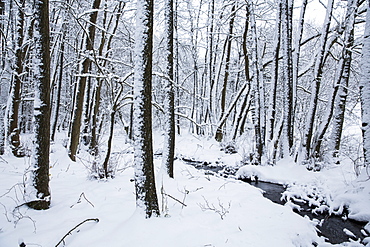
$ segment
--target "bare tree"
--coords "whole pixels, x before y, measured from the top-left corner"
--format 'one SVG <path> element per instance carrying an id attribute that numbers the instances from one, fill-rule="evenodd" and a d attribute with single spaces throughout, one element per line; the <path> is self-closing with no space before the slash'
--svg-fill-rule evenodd
<path id="1" fill-rule="evenodd" d="M 354 44 L 354 32 L 355 18 L 357 10 L 358 0 L 352 0 L 348 2 L 347 7 L 347 11 L 345 21 L 345 28 L 343 48 L 340 59 L 339 63 L 341 70 L 338 76 L 337 83 L 335 86 L 336 93 L 333 95 L 334 99 L 333 120 L 332 118 L 333 125 L 331 133 L 331 137 L 329 139 L 329 145 L 335 159 L 338 157 L 340 148 L 345 112 L 348 93 L 348 89 L 351 66 L 352 58 L 352 48 Z M 335 160 L 335 162 L 339 162 L 339 160 Z"/>
<path id="2" fill-rule="evenodd" d="M 165 85 L 165 98 L 164 102 L 165 122 L 165 134 L 163 153 L 163 159 L 162 164 L 166 167 L 168 175 L 172 178 L 174 177 L 174 170 L 173 166 L 174 160 L 175 138 L 175 127 L 174 90 L 173 84 L 174 80 L 174 21 L 173 4 L 173 0 L 166 0 L 165 5 L 165 29 L 166 41 L 165 45 L 166 59 L 165 71 L 167 79 Z"/>
<path id="3" fill-rule="evenodd" d="M 249 13 L 250 15 L 248 8 L 246 8 L 246 15 L 242 42 L 241 47 L 242 45 L 242 52 L 244 59 L 244 70 L 245 78 L 247 85 L 246 85 L 248 88 L 243 97 L 243 100 L 235 121 L 233 133 L 233 139 L 232 137 L 233 141 L 237 136 L 242 134 L 244 130 L 244 126 L 243 122 L 245 122 L 247 114 L 248 114 L 250 107 L 250 98 L 251 84 L 250 71 L 249 73 L 250 67 L 249 69 L 250 64 L 248 55 L 247 42 L 248 33 L 249 25 Z"/>
<path id="4" fill-rule="evenodd" d="M 66 35 L 66 26 L 67 24 L 65 19 L 61 29 L 62 35 L 61 33 L 60 55 L 59 70 L 58 81 L 56 87 L 56 92 L 55 107 L 53 115 L 51 131 L 51 140 L 53 141 L 55 140 L 55 136 L 58 120 L 60 108 L 61 94 L 63 78 L 64 66 L 64 58 L 65 46 L 64 39 Z"/>
<path id="5" fill-rule="evenodd" d="M 101 0 L 94 0 L 92 7 L 93 10 L 90 15 L 88 33 L 85 40 L 85 51 L 86 53 L 81 66 L 81 76 L 79 77 L 77 89 L 75 98 L 75 102 L 73 111 L 71 133 L 68 150 L 71 160 L 74 161 L 76 160 L 76 156 L 77 150 L 79 143 L 80 137 L 81 119 L 82 115 L 85 92 L 86 86 L 87 76 L 85 75 L 89 70 L 91 63 L 90 53 L 93 52 L 94 47 L 95 33 L 97 19 L 99 6 L 100 6 Z"/>
<path id="6" fill-rule="evenodd" d="M 285 157 L 289 156 L 291 149 L 293 145 L 293 102 L 293 84 L 292 49 L 292 10 L 293 4 L 291 0 L 282 0 L 281 4 L 282 8 L 282 15 L 281 40 L 283 51 L 283 70 L 282 68 L 283 76 L 283 119 L 282 142 L 282 155 Z"/>
<path id="7" fill-rule="evenodd" d="M 250 26 L 252 34 L 252 42 L 253 42 L 251 50 L 252 56 L 252 69 L 253 73 L 252 86 L 252 103 L 253 107 L 251 113 L 252 111 L 252 118 L 254 123 L 256 146 L 256 151 L 254 155 L 255 161 L 257 164 L 261 164 L 261 160 L 264 152 L 264 135 L 265 131 L 264 114 L 264 104 L 262 103 L 264 100 L 264 94 L 263 77 L 261 73 L 260 60 L 260 52 L 258 42 L 258 35 L 257 30 L 256 17 L 254 11 L 254 7 L 253 3 L 248 3 L 247 6 L 249 12 Z"/>
<path id="8" fill-rule="evenodd" d="M 329 30 L 332 16 L 333 4 L 333 0 L 329 0 L 328 2 L 325 19 L 322 31 L 320 38 L 320 43 L 319 52 L 316 59 L 314 71 L 314 79 L 312 83 L 311 96 L 310 103 L 306 120 L 303 141 L 302 139 L 301 161 L 308 161 L 313 154 L 311 153 L 312 149 L 312 140 L 314 131 L 314 127 L 315 117 L 317 111 L 318 105 L 318 99 L 321 82 L 322 78 L 324 63 L 324 59 L 326 51 L 326 46 L 328 38 Z"/>
<path id="9" fill-rule="evenodd" d="M 8 99 L 7 110 L 7 124 L 6 128 L 7 132 L 6 134 L 8 143 L 12 152 L 15 156 L 19 156 L 22 154 L 19 152 L 20 144 L 20 133 L 18 117 L 21 100 L 21 92 L 22 79 L 23 67 L 25 55 L 24 46 L 25 14 L 25 0 L 23 0 L 18 3 L 17 9 L 16 26 L 15 57 L 13 67 L 13 78 L 11 86 L 10 94 Z"/>
<path id="10" fill-rule="evenodd" d="M 134 71 L 135 69 L 134 89 L 134 146 L 135 150 L 134 154 L 135 176 L 136 202 L 137 207 L 144 211 L 147 218 L 159 215 L 159 209 L 154 177 L 152 135 L 152 52 L 153 30 L 153 0 L 137 0 L 136 23 L 135 50 Z"/>
<path id="11" fill-rule="evenodd" d="M 364 33 L 361 63 L 362 73 L 360 83 L 361 104 L 362 114 L 362 124 L 363 142 L 364 158 L 364 162 L 367 167 L 370 167 L 370 1 L 365 2 L 367 5 L 366 24 Z"/>
<path id="12" fill-rule="evenodd" d="M 234 26 L 234 22 L 236 13 L 236 4 L 234 3 L 231 9 L 231 14 L 229 24 L 229 32 L 226 38 L 225 43 L 224 49 L 226 49 L 224 52 L 226 53 L 225 64 L 225 72 L 221 91 L 220 110 L 221 110 L 220 115 L 220 120 L 224 117 L 225 113 L 226 103 L 226 95 L 228 82 L 230 65 L 231 53 L 232 38 Z M 216 131 L 215 139 L 219 142 L 223 141 L 224 129 L 224 123 L 227 121 L 220 121 L 221 124 L 218 127 Z"/>
<path id="13" fill-rule="evenodd" d="M 281 42 L 281 1 L 277 1 L 277 6 L 276 20 L 275 29 L 275 36 L 273 50 L 272 76 L 272 79 L 270 91 L 269 107 L 268 111 L 267 124 L 268 127 L 266 132 L 268 141 L 272 141 L 274 136 L 274 132 L 276 121 L 277 92 L 279 77 L 279 53 Z"/>
<path id="14" fill-rule="evenodd" d="M 313 148 L 316 155 L 318 155 L 318 158 L 322 158 L 322 148 L 325 135 L 329 127 L 330 121 L 333 121 L 331 144 L 334 158 L 338 157 L 340 146 L 340 142 L 344 121 L 344 116 L 347 98 L 352 58 L 352 49 L 354 42 L 354 31 L 355 17 L 357 10 L 357 0 L 349 0 L 347 3 L 347 7 L 346 16 L 343 24 L 344 30 L 343 47 L 337 67 L 338 69 L 336 74 L 334 86 L 330 97 L 328 101 L 327 108 L 325 115 L 321 122 L 315 135 Z"/>
<path id="15" fill-rule="evenodd" d="M 35 89 L 34 106 L 34 136 L 31 164 L 31 176 L 30 185 L 28 191 L 29 200 L 26 204 L 32 208 L 38 210 L 48 209 L 50 205 L 51 199 L 49 185 L 49 162 L 50 140 L 50 57 L 49 10 L 49 0 L 40 0 L 35 2 L 34 27 L 34 56 L 35 61 L 34 68 L 35 73 L 34 80 Z"/>

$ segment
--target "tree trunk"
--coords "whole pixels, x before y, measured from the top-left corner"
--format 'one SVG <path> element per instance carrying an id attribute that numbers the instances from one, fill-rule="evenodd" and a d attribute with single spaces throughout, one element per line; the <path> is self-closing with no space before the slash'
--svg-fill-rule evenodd
<path id="1" fill-rule="evenodd" d="M 364 159 L 364 163 L 367 168 L 370 167 L 370 1 L 367 1 L 367 7 L 366 22 L 363 41 L 361 64 L 362 73 L 360 81 L 361 108 L 362 116 L 362 123 L 363 145 Z"/>
<path id="2" fill-rule="evenodd" d="M 278 1 L 277 11 L 276 16 L 275 35 L 273 55 L 272 79 L 270 91 L 270 103 L 268 111 L 268 119 L 267 126 L 268 124 L 267 133 L 267 139 L 270 143 L 272 141 L 274 134 L 275 125 L 276 119 L 276 108 L 277 94 L 277 90 L 279 78 L 279 56 L 281 33 L 281 5 L 282 5 L 281 1 Z"/>
<path id="3" fill-rule="evenodd" d="M 225 42 L 226 42 L 226 49 L 225 68 L 225 72 L 224 76 L 223 85 L 221 91 L 220 109 L 221 109 L 219 121 L 223 118 L 225 114 L 226 100 L 227 85 L 228 81 L 230 64 L 231 51 L 232 39 L 234 24 L 234 22 L 236 13 L 235 9 L 236 7 L 235 3 L 232 7 L 229 25 L 229 32 Z M 223 140 L 224 132 L 224 122 L 223 121 L 221 126 L 220 124 L 216 130 L 216 134 L 215 137 L 216 141 L 220 142 Z"/>
<path id="4" fill-rule="evenodd" d="M 209 97 L 206 115 L 206 118 L 208 118 L 208 122 L 212 125 L 213 107 L 213 91 L 215 80 L 215 72 L 214 74 L 215 66 L 215 61 L 214 56 L 215 58 L 214 49 L 214 28 L 215 0 L 211 0 L 209 3 L 209 7 L 210 9 L 208 13 L 208 21 L 209 25 L 208 38 L 208 65 L 207 67 L 209 88 L 208 97 Z M 212 133 L 212 127 L 210 127 L 209 132 Z"/>
<path id="5" fill-rule="evenodd" d="M 248 106 L 250 91 L 250 83 L 249 81 L 247 91 L 244 96 L 243 101 L 240 108 L 234 123 L 233 134 L 232 140 L 234 140 L 237 138 L 238 134 L 238 133 L 242 133 L 241 127 L 242 125 L 243 116 L 249 111 L 249 107 L 246 106 Z"/>
<path id="6" fill-rule="evenodd" d="M 5 128 L 4 124 L 5 110 L 5 106 L 2 105 L 4 104 L 0 104 L 0 155 L 3 155 L 5 152 Z M 1 85 L 0 87 L 0 94 L 1 92 Z"/>
<path id="7" fill-rule="evenodd" d="M 303 34 L 304 25 L 306 8 L 307 6 L 308 0 L 303 0 L 302 3 L 299 21 L 298 24 L 297 36 L 294 47 L 293 60 L 293 115 L 295 116 L 296 112 L 297 98 L 297 89 L 299 74 L 299 66 L 300 52 Z M 294 127 L 294 117 L 293 119 L 293 127 Z M 294 128 L 293 128 L 293 132 L 294 132 Z"/>
<path id="8" fill-rule="evenodd" d="M 57 87 L 57 92 L 55 104 L 55 108 L 53 118 L 51 133 L 51 140 L 54 141 L 55 139 L 56 128 L 57 126 L 59 114 L 60 105 L 61 93 L 63 79 L 64 55 L 65 46 L 64 45 L 64 40 L 65 34 L 63 31 L 63 33 L 60 50 L 60 60 L 59 75 Z"/>
<path id="9" fill-rule="evenodd" d="M 21 101 L 21 95 L 20 93 L 22 81 L 23 66 L 25 54 L 23 47 L 24 36 L 25 18 L 24 12 L 25 10 L 25 0 L 22 0 L 17 7 L 16 30 L 15 53 L 15 59 L 13 71 L 14 71 L 13 81 L 11 87 L 9 98 L 9 102 L 7 108 L 7 125 L 6 127 L 7 131 L 6 135 L 7 135 L 8 144 L 14 156 L 22 156 L 22 155 L 19 149 L 20 145 L 20 133 L 18 117 L 19 113 L 19 109 Z"/>
<path id="10" fill-rule="evenodd" d="M 333 115 L 333 125 L 329 145 L 336 163 L 340 163 L 338 159 L 341 142 L 342 133 L 344 122 L 344 118 L 347 98 L 348 92 L 348 85 L 350 73 L 350 69 L 352 57 L 352 48 L 354 40 L 354 33 L 355 15 L 357 11 L 358 5 L 358 0 L 352 0 L 348 1 L 346 18 L 347 22 L 345 34 L 345 41 L 341 59 L 346 61 L 344 67 L 343 74 L 338 85 L 337 86 L 338 90 L 335 98 L 335 107 Z"/>
<path id="11" fill-rule="evenodd" d="M 347 95 L 349 78 L 350 74 L 352 57 L 352 49 L 354 42 L 354 26 L 357 7 L 357 0 L 349 0 L 347 3 L 347 9 L 345 21 L 344 41 L 342 53 L 339 62 L 338 70 L 335 84 L 334 86 L 332 95 L 328 103 L 327 112 L 318 129 L 315 140 L 314 147 L 316 158 L 322 158 L 321 150 L 322 148 L 323 140 L 333 116 L 335 107 L 336 109 L 336 113 L 333 120 L 332 140 L 335 146 L 334 158 L 338 155 L 340 144 L 341 133 L 343 128 L 345 108 Z"/>
<path id="12" fill-rule="evenodd" d="M 34 41 L 35 45 L 34 50 L 34 62 L 35 70 L 34 84 L 35 88 L 34 109 L 34 136 L 31 164 L 31 176 L 29 192 L 28 196 L 30 200 L 26 204 L 33 209 L 41 210 L 49 208 L 51 199 L 49 185 L 49 162 L 50 140 L 50 55 L 49 51 L 50 47 L 49 34 L 49 5 L 48 0 L 40 0 L 35 2 L 35 10 L 34 15 L 35 19 L 34 34 Z"/>
<path id="13" fill-rule="evenodd" d="M 175 41 L 174 54 L 175 58 L 174 71 L 174 80 L 177 86 L 178 84 L 179 86 L 179 72 L 180 68 L 179 61 L 179 47 L 178 20 L 178 16 L 177 12 L 178 8 L 178 0 L 175 0 L 174 19 L 174 29 Z M 176 117 L 176 124 L 177 134 L 180 135 L 181 133 L 181 124 L 180 117 L 178 114 Z M 176 104 L 179 107 L 181 103 L 179 95 L 180 95 L 180 89 L 181 88 L 177 87 L 176 94 L 176 99 L 177 97 Z"/>
<path id="14" fill-rule="evenodd" d="M 136 203 L 137 207 L 145 212 L 146 218 L 159 215 L 159 209 L 156 191 L 154 174 L 153 159 L 152 134 L 152 70 L 152 53 L 153 31 L 153 0 L 137 0 L 136 23 L 136 28 L 135 47 L 136 57 L 134 65 L 135 74 L 134 85 L 134 137 L 134 157 L 135 175 Z"/>
<path id="15" fill-rule="evenodd" d="M 248 114 L 250 104 L 250 102 L 248 106 L 248 100 L 250 95 L 251 87 L 251 80 L 249 70 L 249 66 L 250 66 L 247 47 L 247 37 L 249 26 L 249 11 L 247 7 L 245 22 L 245 26 L 243 34 L 242 47 L 243 54 L 244 60 L 244 67 L 245 79 L 248 83 L 248 89 L 245 95 L 241 106 L 240 111 L 236 120 L 234 129 L 233 140 L 237 137 L 238 133 L 240 134 L 243 133 L 244 129 L 245 116 Z"/>
<path id="16" fill-rule="evenodd" d="M 99 152 L 98 142 L 99 136 L 98 126 L 99 122 L 99 110 L 101 102 L 101 98 L 102 80 L 101 78 L 97 78 L 97 83 L 96 81 L 93 97 L 92 109 L 91 118 L 91 130 L 89 146 L 89 150 L 92 155 L 97 156 Z M 106 47 L 106 51 L 105 58 L 108 58 L 111 47 L 113 37 L 117 30 L 119 22 L 119 20 L 125 6 L 125 2 L 119 2 L 117 9 L 116 19 L 115 24 L 107 42 L 106 40 L 106 33 L 103 29 L 98 54 L 100 58 L 103 54 L 104 45 L 107 43 Z M 105 13 L 103 23 L 104 28 L 108 30 L 110 25 L 107 26 L 109 27 L 105 27 L 106 19 L 106 11 Z M 106 67 L 108 60 L 104 60 L 102 67 Z M 112 18 L 109 23 L 110 24 L 112 20 Z"/>
<path id="17" fill-rule="evenodd" d="M 258 44 L 257 29 L 254 11 L 254 7 L 252 3 L 248 3 L 247 6 L 249 14 L 251 27 L 253 45 L 252 46 L 252 65 L 253 71 L 252 90 L 251 101 L 253 106 L 252 111 L 252 119 L 254 124 L 255 134 L 256 148 L 256 152 L 254 155 L 256 164 L 261 164 L 261 159 L 263 155 L 264 147 L 263 135 L 264 131 L 264 114 L 262 113 L 264 110 L 261 105 L 264 95 L 261 95 L 263 84 L 262 78 L 261 73 L 259 66 L 259 53 Z"/>
<path id="18" fill-rule="evenodd" d="M 5 66 L 6 50 L 6 41 L 5 36 L 1 35 L 0 36 L 0 55 L 1 53 L 0 60 L 0 66 L 2 70 Z M 0 0 L 0 19 L 1 17 L 0 26 L 0 30 L 4 30 L 4 22 L 1 20 L 5 19 L 5 2 L 4 0 Z M 9 12 L 9 18 L 11 18 L 11 14 Z M 1 146 L 0 148 L 1 150 Z"/>
<path id="19" fill-rule="evenodd" d="M 283 157 L 287 157 L 290 155 L 291 149 L 293 145 L 293 127 L 292 129 L 293 121 L 293 79 L 292 56 L 292 21 L 291 0 L 282 0 L 282 35 L 281 40 L 283 51 L 283 113 L 282 146 L 282 153 Z"/>
<path id="20" fill-rule="evenodd" d="M 69 144 L 68 152 L 70 157 L 72 161 L 76 161 L 76 155 L 80 137 L 81 118 L 83 109 L 84 98 L 87 78 L 84 74 L 88 73 L 91 63 L 91 61 L 89 57 L 94 48 L 95 32 L 96 27 L 95 26 L 97 19 L 98 11 L 100 4 L 101 0 L 94 0 L 92 8 L 94 11 L 90 15 L 90 24 L 88 30 L 88 34 L 85 40 L 85 46 L 86 56 L 82 63 L 81 74 L 82 74 L 79 78 L 76 94 L 75 101 L 75 105 L 73 111 L 71 133 Z"/>
<path id="21" fill-rule="evenodd" d="M 188 11 L 190 16 L 191 42 L 191 52 L 193 63 L 193 83 L 192 102 L 191 115 L 191 119 L 195 120 L 195 122 L 191 122 L 190 129 L 192 133 L 199 134 L 200 129 L 197 123 L 199 113 L 198 112 L 198 108 L 199 100 L 197 96 L 199 89 L 199 78 L 198 55 L 198 41 L 199 25 L 199 21 L 201 10 L 202 4 L 202 0 L 200 0 L 198 12 L 196 13 L 196 17 L 193 17 L 194 10 L 191 6 L 191 2 L 189 0 L 187 3 Z M 195 26 L 194 24 L 194 20 L 195 18 Z"/>
<path id="22" fill-rule="evenodd" d="M 248 90 L 249 91 L 249 81 L 248 81 L 244 83 L 244 85 L 240 88 L 232 102 L 230 104 L 229 108 L 225 111 L 223 116 L 219 121 L 217 125 L 217 130 L 220 131 L 221 131 L 226 122 L 227 118 L 229 117 L 232 112 L 232 110 L 236 108 L 236 105 L 243 93 L 247 87 L 248 85 Z M 246 96 L 244 100 L 245 102 L 246 100 Z M 248 94 L 250 92 L 248 92 L 247 93 Z M 246 106 L 246 103 L 245 104 Z"/>
<path id="23" fill-rule="evenodd" d="M 5 125 L 4 121 L 5 115 L 5 99 L 1 99 L 3 100 L 0 100 L 0 155 L 3 155 L 5 152 Z M 0 68 L 3 69 L 5 68 L 6 49 L 5 48 L 6 44 L 6 40 L 4 36 L 0 34 L 0 48 L 1 46 L 0 55 Z M 5 2 L 2 0 L 0 0 L 0 18 L 5 18 Z M 4 22 L 0 20 L 0 30 L 4 30 Z M 0 95 L 2 95 L 2 91 L 3 91 L 1 84 L 0 86 Z M 11 16 L 9 12 L 9 17 Z"/>
<path id="24" fill-rule="evenodd" d="M 175 138 L 175 125 L 174 102 L 174 89 L 173 85 L 174 77 L 174 48 L 173 44 L 174 32 L 173 9 L 173 0 L 167 0 L 165 3 L 165 21 L 166 49 L 165 47 L 166 55 L 166 63 L 165 67 L 166 75 L 168 78 L 165 83 L 165 94 L 164 105 L 165 119 L 163 157 L 162 163 L 166 168 L 168 174 L 172 179 L 174 176 L 174 171 L 173 166 L 174 160 Z"/>
<path id="25" fill-rule="evenodd" d="M 90 140 L 89 132 L 91 132 L 90 120 L 91 118 L 91 113 L 90 109 L 92 109 L 92 83 L 92 78 L 88 76 L 87 81 L 87 85 L 85 89 L 85 94 L 83 108 L 83 114 L 84 112 L 83 121 L 83 129 L 81 134 L 82 134 L 82 142 L 85 146 L 89 146 Z M 91 65 L 90 63 L 90 67 L 89 71 L 91 71 Z"/>
<path id="26" fill-rule="evenodd" d="M 109 134 L 107 144 L 107 149 L 106 156 L 103 163 L 103 170 L 104 174 L 100 174 L 99 172 L 101 171 L 98 171 L 100 178 L 108 178 L 112 176 L 112 172 L 109 168 L 109 160 L 112 148 L 112 143 L 114 131 L 114 127 L 115 117 L 116 110 L 114 106 L 110 113 L 110 123 Z"/>
<path id="27" fill-rule="evenodd" d="M 315 117 L 317 109 L 319 92 L 323 71 L 325 50 L 332 16 L 333 0 L 329 0 L 327 6 L 326 15 L 323 27 L 322 35 L 320 37 L 320 48 L 318 56 L 317 55 L 314 71 L 314 79 L 312 83 L 311 98 L 307 115 L 305 126 L 304 134 L 304 138 L 302 142 L 302 154 L 301 161 L 307 162 L 311 156 L 312 139 L 314 128 Z"/>

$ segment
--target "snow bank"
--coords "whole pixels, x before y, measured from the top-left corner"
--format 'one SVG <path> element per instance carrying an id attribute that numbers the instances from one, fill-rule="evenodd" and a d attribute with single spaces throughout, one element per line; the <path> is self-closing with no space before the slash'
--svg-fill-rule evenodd
<path id="1" fill-rule="evenodd" d="M 259 166 L 247 165 L 242 167 L 237 171 L 236 176 L 240 178 L 248 177 L 257 175 L 260 181 L 280 183 L 288 186 L 287 190 L 283 195 L 284 200 L 295 199 L 305 200 L 310 205 L 317 206 L 314 210 L 317 214 L 326 211 L 330 213 L 341 215 L 344 210 L 348 210 L 348 218 L 364 222 L 370 221 L 370 182 L 369 175 L 363 170 L 361 177 L 356 177 L 352 162 L 347 161 L 343 161 L 341 165 L 335 165 L 327 167 L 319 172 L 308 171 L 304 166 L 300 166 L 296 164 L 290 159 L 285 159 L 278 162 L 277 166 Z"/>
<path id="2" fill-rule="evenodd" d="M 263 197 L 260 190 L 240 181 L 205 175 L 200 171 L 178 160 L 175 164 L 175 180 L 158 175 L 156 183 L 163 216 L 145 220 L 143 215 L 136 210 L 133 177 L 132 158 L 130 153 L 121 153 L 123 157 L 118 165 L 116 177 L 105 181 L 89 180 L 87 170 L 88 164 L 87 160 L 70 161 L 64 148 L 58 144 L 53 147 L 51 173 L 52 204 L 50 209 L 45 211 L 36 211 L 16 206 L 22 204 L 22 186 L 23 174 L 28 165 L 28 159 L 18 159 L 8 156 L 3 156 L 5 161 L 0 161 L 0 195 L 1 209 L 0 224 L 0 246 L 16 246 L 21 237 L 28 246 L 55 246 L 67 232 L 84 220 L 98 218 L 99 222 L 89 221 L 83 224 L 65 238 L 65 245 L 70 247 L 91 246 L 196 246 L 312 246 L 312 242 L 323 243 L 322 239 L 317 236 L 314 225 L 308 220 L 292 212 L 290 208 L 275 204 Z M 159 175 L 161 160 L 155 159 L 156 171 Z M 114 147 L 128 148 L 123 143 Z"/>
<path id="3" fill-rule="evenodd" d="M 157 178 L 156 182 L 162 217 L 145 220 L 143 215 L 136 210 L 133 178 L 132 155 L 129 144 L 125 144 L 125 138 L 114 139 L 113 147 L 117 165 L 115 178 L 106 181 L 89 179 L 89 169 L 91 161 L 82 150 L 77 162 L 70 162 L 66 151 L 58 140 L 52 148 L 50 173 L 52 196 L 52 204 L 50 209 L 45 211 L 36 211 L 17 206 L 23 203 L 23 182 L 24 172 L 30 164 L 27 158 L 19 159 L 9 156 L 1 156 L 0 163 L 0 246 L 16 246 L 21 237 L 28 246 L 55 246 L 69 230 L 85 220 L 98 218 L 99 222 L 89 221 L 80 226 L 65 238 L 65 245 L 71 247 L 78 246 L 180 246 L 260 246 L 311 246 L 315 242 L 322 246 L 332 246 L 316 235 L 315 223 L 292 212 L 292 207 L 277 205 L 262 196 L 262 191 L 238 180 L 207 175 L 191 166 L 184 164 L 179 158 L 175 163 L 175 179 L 169 179 L 161 175 L 161 160 L 159 155 L 155 160 Z M 331 199 L 327 207 L 333 208 L 349 204 L 349 217 L 367 219 L 369 210 L 369 181 L 364 178 L 357 178 L 350 172 L 352 168 L 347 164 L 339 167 L 329 168 L 318 173 L 307 171 L 304 167 L 298 166 L 291 160 L 283 160 L 275 166 L 245 166 L 239 169 L 238 175 L 255 174 L 260 180 L 289 184 L 291 196 L 304 196 L 314 191 L 319 196 Z M 241 154 L 226 154 L 220 150 L 219 144 L 211 140 L 197 138 L 191 135 L 177 136 L 176 157 L 188 157 L 196 160 L 217 162 L 236 167 L 240 166 Z M 162 148 L 163 138 L 157 134 L 154 138 L 155 150 Z M 358 243 L 343 243 L 343 246 L 362 246 Z M 370 229 L 369 223 L 365 229 Z"/>

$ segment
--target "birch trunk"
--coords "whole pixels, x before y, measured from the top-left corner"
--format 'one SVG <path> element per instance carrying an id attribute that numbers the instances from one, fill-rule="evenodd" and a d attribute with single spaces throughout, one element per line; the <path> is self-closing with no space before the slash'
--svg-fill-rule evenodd
<path id="1" fill-rule="evenodd" d="M 263 137 L 263 125 L 264 115 L 260 113 L 264 110 L 262 109 L 261 100 L 263 100 L 264 95 L 261 95 L 261 88 L 263 88 L 261 78 L 259 64 L 259 56 L 257 30 L 253 3 L 247 3 L 247 6 L 249 13 L 253 44 L 251 49 L 252 57 L 252 69 L 253 73 L 252 88 L 252 98 L 251 98 L 253 106 L 252 111 L 252 117 L 255 131 L 256 151 L 254 155 L 255 161 L 257 164 L 261 164 L 261 159 L 263 155 L 264 146 Z"/>
<path id="2" fill-rule="evenodd" d="M 296 41 L 294 46 L 293 61 L 293 91 L 294 97 L 293 95 L 294 101 L 294 110 L 295 108 L 297 98 L 296 97 L 296 93 L 298 82 L 299 70 L 299 66 L 300 50 L 302 41 L 305 17 L 306 8 L 307 6 L 308 0 L 303 0 L 302 3 L 299 21 L 297 35 Z M 295 112 L 295 110 L 292 111 Z"/>
<path id="3" fill-rule="evenodd" d="M 363 40 L 363 44 L 362 53 L 361 63 L 362 73 L 360 81 L 361 108 L 362 118 L 362 123 L 363 145 L 364 159 L 364 163 L 367 168 L 370 167 L 370 1 L 366 1 L 367 7 L 366 22 Z"/>
<path id="4" fill-rule="evenodd" d="M 315 152 L 319 159 L 322 155 L 321 153 L 324 136 L 328 129 L 330 121 L 333 120 L 333 126 L 329 145 L 333 152 L 334 159 L 338 157 L 340 146 L 340 142 L 344 120 L 345 106 L 348 92 L 347 91 L 350 74 L 352 57 L 352 49 L 354 42 L 354 31 L 355 17 L 357 9 L 357 0 L 349 0 L 347 3 L 347 8 L 344 27 L 345 27 L 344 34 L 344 41 L 342 53 L 340 58 L 336 80 L 333 91 L 332 96 L 329 101 L 329 104 L 326 115 L 320 125 L 317 136 L 315 146 Z"/>
<path id="5" fill-rule="evenodd" d="M 329 148 L 332 153 L 336 163 L 340 163 L 338 159 L 342 135 L 343 126 L 344 122 L 344 115 L 346 107 L 347 98 L 348 92 L 348 83 L 350 74 L 352 55 L 352 48 L 354 40 L 354 32 L 355 16 L 357 11 L 358 1 L 356 0 L 348 1 L 347 12 L 345 20 L 347 20 L 344 41 L 345 39 L 344 47 L 342 53 L 341 61 L 345 63 L 343 73 L 337 86 L 337 92 L 335 96 L 333 119 L 332 118 L 333 125 L 330 138 L 329 139 Z"/>
<path id="6" fill-rule="evenodd" d="M 325 19 L 321 36 L 320 37 L 320 42 L 319 53 L 316 59 L 314 71 L 314 79 L 312 83 L 311 97 L 305 125 L 304 135 L 302 145 L 301 161 L 307 162 L 312 154 L 312 140 L 314 129 L 315 117 L 317 110 L 318 99 L 321 82 L 323 71 L 325 50 L 332 16 L 333 0 L 328 0 L 328 2 Z"/>
<path id="7" fill-rule="evenodd" d="M 283 51 L 283 112 L 282 141 L 282 153 L 283 157 L 287 157 L 290 155 L 291 149 L 293 145 L 293 104 L 293 79 L 292 56 L 292 14 L 291 7 L 292 9 L 292 4 L 290 0 L 282 0 L 282 35 L 281 39 Z"/>
<path id="8" fill-rule="evenodd" d="M 277 90 L 279 78 L 279 56 L 281 33 L 281 2 L 279 1 L 276 3 L 278 4 L 277 9 L 276 18 L 274 47 L 273 54 L 272 77 L 270 92 L 270 102 L 268 111 L 267 124 L 267 139 L 270 143 L 272 141 L 274 134 L 275 125 L 276 117 L 276 108 L 277 94 Z"/>

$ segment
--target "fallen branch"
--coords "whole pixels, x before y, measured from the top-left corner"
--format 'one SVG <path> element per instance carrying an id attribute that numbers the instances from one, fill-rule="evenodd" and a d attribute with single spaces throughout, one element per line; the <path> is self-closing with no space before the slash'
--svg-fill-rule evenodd
<path id="1" fill-rule="evenodd" d="M 83 224 L 89 221 L 92 221 L 99 222 L 99 219 L 97 218 L 93 219 L 87 219 L 83 221 L 77 225 L 69 231 L 68 232 L 68 233 L 64 235 L 62 239 L 57 243 L 55 247 L 59 246 L 63 241 L 64 244 L 64 239 L 69 235 L 73 232 L 71 231 L 73 231 Z"/>

